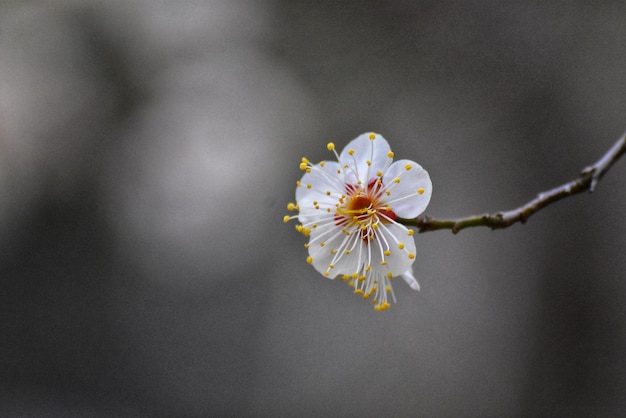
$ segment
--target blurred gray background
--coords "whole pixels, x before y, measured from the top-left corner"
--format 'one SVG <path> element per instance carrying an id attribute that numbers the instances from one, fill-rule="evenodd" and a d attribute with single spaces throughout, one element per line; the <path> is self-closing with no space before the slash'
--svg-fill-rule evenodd
<path id="1" fill-rule="evenodd" d="M 315 161 L 332 157 L 324 147 L 331 140 L 340 148 L 360 133 L 373 130 L 385 135 L 398 157 L 416 160 L 430 172 L 435 190 L 427 214 L 441 218 L 514 208 L 540 192 L 575 178 L 583 167 L 597 160 L 626 128 L 626 3 L 620 1 L 494 1 L 82 0 L 35 1 L 3 0 L 0 13 L 0 415 L 48 417 L 117 416 L 286 416 L 616 416 L 626 409 L 626 174 L 626 161 L 619 161 L 592 194 L 577 195 L 537 213 L 528 223 L 505 230 L 469 229 L 454 237 L 448 230 L 418 235 L 415 272 L 423 291 L 413 292 L 401 281 L 394 284 L 398 303 L 382 314 L 353 294 L 343 282 L 326 280 L 305 262 L 304 238 L 282 220 L 294 192 L 301 155 Z"/>

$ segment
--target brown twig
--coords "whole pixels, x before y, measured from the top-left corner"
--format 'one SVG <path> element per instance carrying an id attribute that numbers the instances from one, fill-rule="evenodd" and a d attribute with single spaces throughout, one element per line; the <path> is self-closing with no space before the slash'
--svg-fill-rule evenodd
<path id="1" fill-rule="evenodd" d="M 423 215 L 415 219 L 398 219 L 404 225 L 416 227 L 420 233 L 444 229 L 449 229 L 455 234 L 464 228 L 479 226 L 486 226 L 492 229 L 506 228 L 518 222 L 524 223 L 532 215 L 546 206 L 563 198 L 586 191 L 593 192 L 599 181 L 612 166 L 626 151 L 626 132 L 596 163 L 583 169 L 579 177 L 565 184 L 541 193 L 531 201 L 513 210 L 497 212 L 492 214 L 476 215 L 453 219 L 437 219 L 429 216 Z"/>

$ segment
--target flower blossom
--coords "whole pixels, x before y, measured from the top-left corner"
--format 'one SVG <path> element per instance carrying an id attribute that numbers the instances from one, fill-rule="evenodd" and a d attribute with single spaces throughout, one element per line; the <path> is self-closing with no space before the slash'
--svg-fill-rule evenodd
<path id="1" fill-rule="evenodd" d="M 315 165 L 303 158 L 300 167 L 305 173 L 296 188 L 296 203 L 290 203 L 287 209 L 299 211 L 297 216 L 285 216 L 284 222 L 297 218 L 300 223 L 295 228 L 309 238 L 307 262 L 323 275 L 331 279 L 339 276 L 353 287 L 355 293 L 362 295 L 364 299 L 372 298 L 376 310 L 384 310 L 389 307 L 388 292 L 396 302 L 390 280 L 394 277 L 401 276 L 413 290 L 419 290 L 419 286 L 412 273 L 416 250 L 413 232 L 395 220 L 401 218 L 414 218 L 424 211 L 430 201 L 432 186 L 428 173 L 418 164 L 409 160 L 392 161 L 394 156 L 387 141 L 380 134 L 366 133 L 352 140 L 339 155 L 332 142 L 326 147 L 335 154 L 337 161 L 323 161 Z"/>

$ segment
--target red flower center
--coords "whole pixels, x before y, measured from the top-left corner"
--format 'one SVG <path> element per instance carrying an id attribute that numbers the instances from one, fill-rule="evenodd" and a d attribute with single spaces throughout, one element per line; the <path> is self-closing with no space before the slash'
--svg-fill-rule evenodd
<path id="1" fill-rule="evenodd" d="M 384 194 L 384 187 L 381 179 L 372 179 L 364 189 L 361 185 L 346 184 L 346 197 L 340 200 L 342 206 L 338 207 L 335 217 L 335 221 L 336 225 L 341 226 L 358 227 L 361 231 L 362 238 L 368 243 L 374 236 L 374 231 L 378 226 L 378 222 L 388 223 L 395 220 L 396 216 L 389 206 L 383 203 L 381 199 Z"/>

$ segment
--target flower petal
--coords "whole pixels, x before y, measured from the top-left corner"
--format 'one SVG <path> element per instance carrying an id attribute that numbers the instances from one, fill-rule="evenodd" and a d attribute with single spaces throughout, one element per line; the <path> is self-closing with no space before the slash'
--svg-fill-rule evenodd
<path id="1" fill-rule="evenodd" d="M 333 215 L 338 197 L 345 192 L 345 189 L 342 177 L 336 171 L 341 169 L 338 162 L 325 161 L 324 163 L 317 164 L 310 167 L 310 172 L 305 173 L 296 189 L 296 200 L 300 210 L 298 218 L 302 224 L 312 221 L 311 217 L 317 215 L 322 216 L 330 208 Z"/>
<path id="2" fill-rule="evenodd" d="M 430 200 L 432 193 L 432 184 L 428 173 L 418 164 L 409 160 L 398 160 L 388 168 L 383 177 L 383 182 L 389 194 L 383 199 L 398 217 L 410 219 L 416 217 L 425 210 Z"/>
<path id="3" fill-rule="evenodd" d="M 358 269 L 358 259 L 351 253 L 346 255 L 345 250 L 351 248 L 354 239 L 350 239 L 341 228 L 332 223 L 315 228 L 311 230 L 311 239 L 309 243 L 309 254 L 312 258 L 311 262 L 316 270 L 329 278 L 333 279 L 340 274 L 351 274 Z M 353 238 L 360 239 L 358 237 Z"/>
<path id="4" fill-rule="evenodd" d="M 401 275 L 401 276 L 405 281 L 411 288 L 412 289 L 417 291 L 421 290 L 418 282 L 415 278 L 413 274 L 413 267 L 411 267 L 408 271 Z"/>
<path id="5" fill-rule="evenodd" d="M 411 267 L 415 260 L 416 247 L 414 238 L 406 227 L 396 222 L 385 224 L 381 222 L 375 238 L 369 243 L 372 247 L 372 268 L 381 273 L 387 275 L 390 271 L 392 276 L 397 276 L 403 274 Z"/>
<path id="6" fill-rule="evenodd" d="M 381 135 L 372 133 L 366 133 L 357 137 L 347 144 L 340 154 L 339 160 L 346 173 L 346 180 L 348 183 L 355 184 L 359 181 L 366 186 L 370 179 L 376 178 L 378 172 L 384 172 L 385 168 L 390 164 L 393 158 L 389 144 Z"/>

